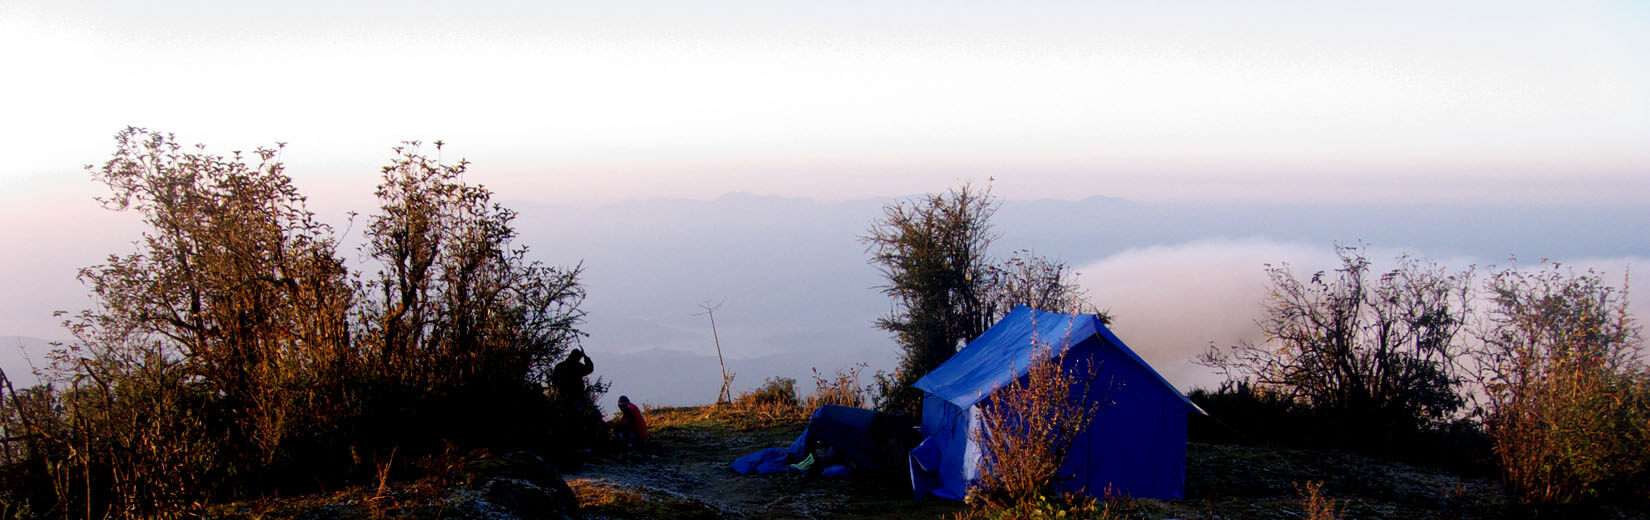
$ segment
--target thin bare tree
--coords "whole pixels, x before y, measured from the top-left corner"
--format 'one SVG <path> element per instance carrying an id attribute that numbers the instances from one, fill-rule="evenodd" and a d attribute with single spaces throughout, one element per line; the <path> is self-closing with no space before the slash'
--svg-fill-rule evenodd
<path id="1" fill-rule="evenodd" d="M 726 302 L 720 302 L 714 305 L 705 302 L 699 305 L 704 311 L 700 313 L 696 313 L 695 316 L 703 315 L 708 316 L 713 331 L 713 341 L 721 370 L 721 378 L 722 382 L 716 402 L 718 404 L 726 404 L 731 402 L 731 386 L 735 375 L 728 371 L 720 344 L 714 313 Z"/>

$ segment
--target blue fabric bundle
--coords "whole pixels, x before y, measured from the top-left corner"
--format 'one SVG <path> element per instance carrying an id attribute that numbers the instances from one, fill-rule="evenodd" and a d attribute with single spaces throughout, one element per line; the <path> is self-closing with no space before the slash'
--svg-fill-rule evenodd
<path id="1" fill-rule="evenodd" d="M 794 471 L 785 460 L 801 458 L 805 452 L 805 443 L 811 439 L 831 445 L 847 460 L 863 467 L 872 467 L 875 462 L 869 437 L 870 425 L 875 412 L 856 408 L 828 405 L 819 408 L 811 416 L 808 426 L 788 447 L 763 449 L 738 458 L 730 464 L 730 468 L 737 473 L 762 475 Z M 835 464 L 821 469 L 821 475 L 830 478 L 842 477 L 851 474 L 851 469 L 847 465 Z"/>
<path id="2" fill-rule="evenodd" d="M 761 475 L 779 473 L 792 470 L 786 462 L 787 457 L 790 453 L 788 448 L 767 448 L 738 458 L 729 465 L 738 474 L 757 474 Z"/>

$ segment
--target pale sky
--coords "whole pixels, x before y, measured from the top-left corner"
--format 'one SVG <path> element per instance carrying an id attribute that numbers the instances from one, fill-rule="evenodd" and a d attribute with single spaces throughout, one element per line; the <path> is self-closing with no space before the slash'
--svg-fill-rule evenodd
<path id="1" fill-rule="evenodd" d="M 732 191 L 839 199 L 934 191 L 964 179 L 996 177 L 1000 194 L 1018 198 L 1116 196 L 1144 199 L 1312 200 L 1328 196 L 1377 201 L 1637 203 L 1650 187 L 1650 2 L 851 2 L 383 2 L 126 2 L 0 0 L 0 203 L 22 209 L 60 194 L 96 193 L 78 167 L 106 159 L 115 132 L 129 123 L 164 130 L 224 152 L 285 140 L 289 170 L 317 198 L 364 199 L 389 148 L 402 139 L 447 140 L 450 154 L 475 160 L 477 176 L 508 199 L 578 202 L 658 198 L 710 198 Z"/>

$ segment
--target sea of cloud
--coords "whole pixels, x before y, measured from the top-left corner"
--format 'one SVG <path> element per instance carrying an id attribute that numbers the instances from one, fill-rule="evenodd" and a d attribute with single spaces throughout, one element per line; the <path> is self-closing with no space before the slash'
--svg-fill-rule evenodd
<path id="1" fill-rule="evenodd" d="M 1185 389 L 1216 386 L 1221 377 L 1209 368 L 1194 363 L 1196 356 L 1214 346 L 1224 347 L 1243 342 L 1264 342 L 1258 323 L 1268 292 L 1266 266 L 1285 265 L 1298 277 L 1305 278 L 1318 271 L 1335 269 L 1339 262 L 1333 246 L 1252 238 L 1238 239 L 1212 239 L 1129 249 L 1078 268 L 1081 283 L 1094 303 L 1114 316 L 1113 331 L 1175 384 Z M 1578 271 L 1593 270 L 1602 274 L 1609 283 L 1626 286 L 1633 314 L 1641 319 L 1650 315 L 1650 289 L 1644 284 L 1630 284 L 1630 272 L 1650 268 L 1650 257 L 1592 257 L 1557 261 Z M 1413 254 L 1457 270 L 1475 266 L 1479 272 L 1509 265 L 1508 261 L 1462 257 L 1428 258 L 1423 251 L 1383 248 L 1365 251 L 1378 268 L 1390 265 L 1400 254 Z M 1522 268 L 1531 268 L 1540 262 L 1520 262 Z"/>

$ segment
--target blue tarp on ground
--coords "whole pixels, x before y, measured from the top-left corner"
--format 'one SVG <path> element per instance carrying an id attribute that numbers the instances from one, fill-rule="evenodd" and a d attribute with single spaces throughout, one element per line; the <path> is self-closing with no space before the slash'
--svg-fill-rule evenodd
<path id="1" fill-rule="evenodd" d="M 1087 375 L 1087 362 L 1099 363 L 1085 395 L 1079 396 L 1101 406 L 1091 426 L 1077 437 L 1058 476 L 1060 488 L 1100 496 L 1107 491 L 1142 498 L 1180 499 L 1184 482 L 1187 414 L 1202 412 L 1103 325 L 1096 316 L 1051 313 L 1020 306 L 914 385 L 924 393 L 922 428 L 925 443 L 911 454 L 912 483 L 917 493 L 961 500 L 979 473 L 982 457 L 973 432 L 978 426 L 979 403 L 996 390 L 1025 375 L 1035 344 L 1051 349 L 1054 355 L 1065 353 L 1066 368 Z"/>
<path id="2" fill-rule="evenodd" d="M 732 470 L 740 474 L 766 474 L 783 473 L 791 469 L 787 462 L 787 458 L 791 453 L 788 448 L 767 448 L 738 458 L 730 464 Z"/>
<path id="3" fill-rule="evenodd" d="M 838 464 L 823 468 L 822 475 L 826 477 L 846 476 L 849 472 L 848 466 L 865 470 L 877 469 L 878 464 L 871 431 L 876 413 L 870 410 L 841 406 L 827 405 L 815 410 L 802 434 L 785 448 L 768 448 L 740 457 L 730 464 L 731 469 L 740 474 L 770 474 L 791 471 L 787 459 L 794 460 L 801 457 L 805 450 L 807 442 L 820 442 L 830 445 L 846 465 Z"/>

